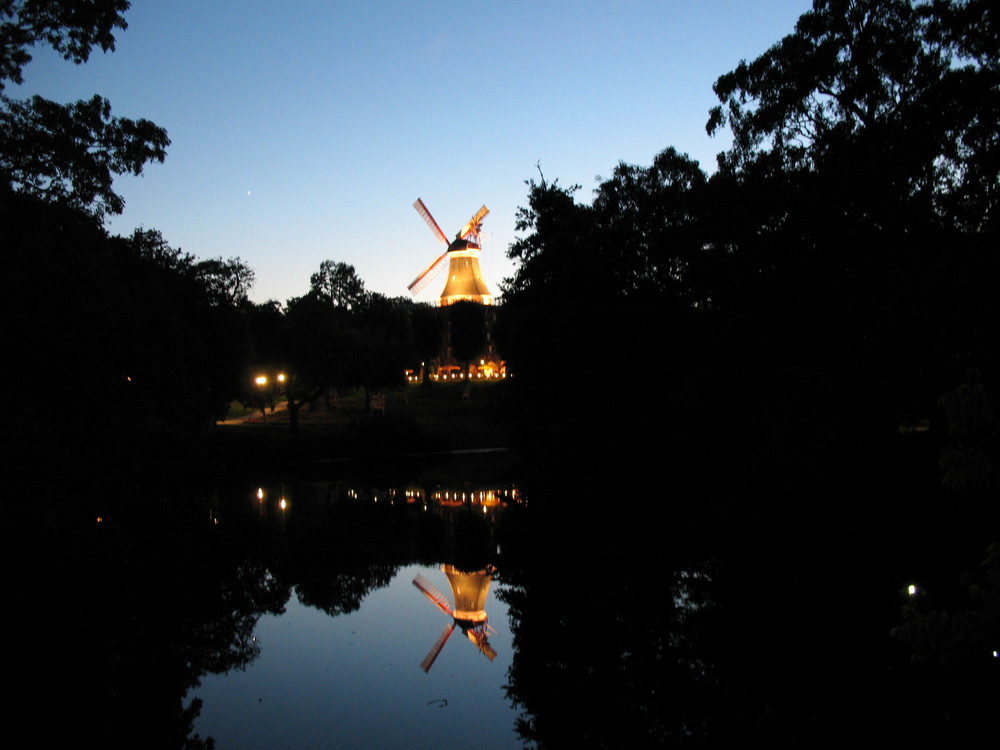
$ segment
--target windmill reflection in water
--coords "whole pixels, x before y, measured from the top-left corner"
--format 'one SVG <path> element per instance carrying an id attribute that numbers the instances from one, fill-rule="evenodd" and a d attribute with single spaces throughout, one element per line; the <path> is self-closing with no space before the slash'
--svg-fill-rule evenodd
<path id="1" fill-rule="evenodd" d="M 420 665 L 425 672 L 429 670 L 457 625 L 479 651 L 492 661 L 497 654 L 488 641 L 488 632 L 495 632 L 488 626 L 485 602 L 493 572 L 492 568 L 471 572 L 463 572 L 451 565 L 446 565 L 442 567 L 449 581 L 453 596 L 453 607 L 447 597 L 419 573 L 412 583 L 425 594 L 430 601 L 452 618 L 452 622 L 447 625 Z"/>

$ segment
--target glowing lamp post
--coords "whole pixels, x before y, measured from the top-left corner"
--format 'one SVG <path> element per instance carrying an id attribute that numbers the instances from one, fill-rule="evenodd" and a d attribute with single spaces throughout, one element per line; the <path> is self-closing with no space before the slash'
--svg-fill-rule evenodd
<path id="1" fill-rule="evenodd" d="M 292 377 L 281 371 L 264 371 L 252 378 L 256 388 L 256 394 L 259 401 L 258 406 L 262 414 L 262 421 L 266 422 L 266 415 L 267 405 L 270 404 L 270 411 L 276 411 L 277 402 L 282 398 L 290 395 Z"/>
<path id="2" fill-rule="evenodd" d="M 268 381 L 267 377 L 264 375 L 259 375 L 255 378 L 255 382 L 258 387 L 258 395 L 260 408 L 262 415 L 262 421 L 266 422 L 265 401 L 265 391 Z"/>

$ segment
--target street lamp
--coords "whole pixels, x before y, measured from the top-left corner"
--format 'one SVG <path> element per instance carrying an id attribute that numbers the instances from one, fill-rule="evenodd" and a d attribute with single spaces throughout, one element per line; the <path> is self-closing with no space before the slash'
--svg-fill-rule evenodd
<path id="1" fill-rule="evenodd" d="M 258 387 L 258 391 L 259 403 L 262 415 L 262 421 L 266 422 L 264 390 L 267 384 L 268 380 L 265 375 L 259 375 L 255 378 L 255 382 Z"/>

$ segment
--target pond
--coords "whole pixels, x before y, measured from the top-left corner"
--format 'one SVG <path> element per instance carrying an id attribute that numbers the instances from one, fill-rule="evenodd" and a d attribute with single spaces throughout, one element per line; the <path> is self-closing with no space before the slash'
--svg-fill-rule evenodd
<path id="1" fill-rule="evenodd" d="M 468 460 L 441 473 L 423 474 L 400 486 L 374 486 L 355 480 L 314 480 L 250 487 L 211 506 L 211 523 L 243 525 L 252 516 L 282 552 L 272 570 L 286 576 L 293 591 L 280 612 L 262 615 L 253 631 L 252 647 L 258 655 L 242 669 L 205 677 L 192 694 L 203 706 L 194 731 L 213 738 L 219 748 L 399 747 L 438 748 L 458 744 L 500 749 L 522 747 L 515 731 L 517 712 L 504 692 L 512 651 L 506 605 L 497 597 L 498 526 L 505 511 L 522 502 L 517 486 L 491 478 L 477 462 Z"/>
<path id="2" fill-rule="evenodd" d="M 206 678 L 195 692 L 205 703 L 195 729 L 203 736 L 214 736 L 218 748 L 325 748 L 329 747 L 408 748 L 476 747 L 501 749 L 522 747 L 515 732 L 516 713 L 502 690 L 511 661 L 510 637 L 505 608 L 491 593 L 484 606 L 489 615 L 488 646 L 494 650 L 490 659 L 456 626 L 427 671 L 421 666 L 445 627 L 451 628 L 453 621 L 411 584 L 417 576 L 446 581 L 441 569 L 407 565 L 388 584 L 365 597 L 358 611 L 335 617 L 292 599 L 282 615 L 262 616 L 254 633 L 262 653 L 246 670 Z"/>
<path id="3" fill-rule="evenodd" d="M 998 694 L 1000 553 L 992 547 L 999 513 L 988 497 L 944 507 L 902 496 L 871 500 L 691 502 L 656 476 L 617 469 L 611 482 L 588 470 L 548 472 L 549 481 L 521 483 L 495 455 L 457 457 L 431 467 L 330 465 L 281 477 L 228 479 L 196 488 L 142 487 L 69 496 L 7 524 L 8 600 L 17 634 L 7 653 L 18 690 L 10 711 L 40 748 L 92 740 L 104 747 L 269 748 L 410 748 L 837 746 L 935 739 L 958 747 L 989 726 Z"/>

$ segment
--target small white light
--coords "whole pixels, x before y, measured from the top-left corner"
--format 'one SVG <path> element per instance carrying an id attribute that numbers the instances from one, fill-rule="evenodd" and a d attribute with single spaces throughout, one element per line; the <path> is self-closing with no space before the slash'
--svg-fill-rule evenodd
<path id="1" fill-rule="evenodd" d="M 917 590 L 915 585 L 911 584 L 908 587 L 908 594 L 911 596 L 915 595 Z"/>

